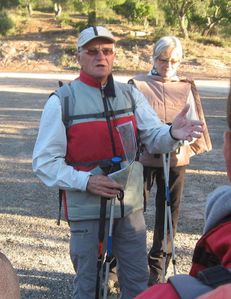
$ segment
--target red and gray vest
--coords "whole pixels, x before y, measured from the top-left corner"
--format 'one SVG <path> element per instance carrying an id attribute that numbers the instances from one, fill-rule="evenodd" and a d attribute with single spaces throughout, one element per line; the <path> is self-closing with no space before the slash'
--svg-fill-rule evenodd
<path id="1" fill-rule="evenodd" d="M 93 174 L 103 174 L 102 167 L 109 166 L 112 156 L 124 156 L 123 149 L 117 129 L 118 125 L 126 122 L 131 121 L 133 125 L 136 136 L 137 134 L 137 128 L 134 113 L 134 104 L 131 92 L 132 86 L 114 81 L 110 75 L 106 88 L 102 89 L 93 79 L 82 72 L 80 79 L 74 80 L 67 86 L 65 85 L 59 89 L 55 93 L 60 99 L 63 111 L 68 110 L 68 120 L 63 120 L 68 122 L 67 135 L 67 144 L 66 163 L 73 166 L 77 171 L 89 171 Z M 68 215 L 68 220 L 73 220 L 98 219 L 100 214 L 100 197 L 88 192 L 74 191 L 67 191 L 66 196 Z M 142 184 L 142 166 L 139 162 L 135 162 L 130 169 L 125 189 L 124 202 L 125 215 L 130 213 L 143 207 Z M 119 201 L 116 201 L 115 214 L 115 219 L 121 216 Z M 69 89 L 69 104 L 64 103 L 67 97 L 67 89 Z"/>

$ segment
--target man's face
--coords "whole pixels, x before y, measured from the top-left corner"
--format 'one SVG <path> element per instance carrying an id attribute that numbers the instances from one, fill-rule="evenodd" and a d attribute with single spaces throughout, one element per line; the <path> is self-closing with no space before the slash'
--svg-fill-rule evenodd
<path id="1" fill-rule="evenodd" d="M 108 76 L 112 71 L 113 64 L 115 56 L 114 48 L 114 44 L 109 41 L 108 39 L 98 38 L 92 41 L 91 41 L 82 47 L 78 53 L 78 61 L 80 65 L 82 70 L 87 74 L 92 76 L 103 84 L 106 83 Z"/>
<path id="2" fill-rule="evenodd" d="M 164 78 L 171 78 L 171 77 L 176 75 L 177 69 L 180 63 L 179 59 L 175 50 L 173 50 L 175 49 L 170 47 L 170 48 L 165 49 L 161 54 L 156 60 L 155 63 L 155 67 L 159 75 Z"/>

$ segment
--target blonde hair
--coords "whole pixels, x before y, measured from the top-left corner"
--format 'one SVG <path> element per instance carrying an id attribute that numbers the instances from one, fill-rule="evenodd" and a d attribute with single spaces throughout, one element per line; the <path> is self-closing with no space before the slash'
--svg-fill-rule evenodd
<path id="1" fill-rule="evenodd" d="M 183 51 L 182 46 L 180 41 L 177 37 L 173 36 L 165 36 L 161 38 L 155 43 L 155 45 L 153 51 L 153 58 L 154 62 L 161 54 L 164 50 L 170 47 L 174 48 L 175 51 L 180 61 L 182 59 L 183 55 Z"/>

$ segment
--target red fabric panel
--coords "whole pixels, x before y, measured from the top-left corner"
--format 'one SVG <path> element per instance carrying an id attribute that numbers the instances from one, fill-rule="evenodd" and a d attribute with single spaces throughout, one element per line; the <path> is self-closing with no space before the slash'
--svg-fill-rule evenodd
<path id="1" fill-rule="evenodd" d="M 198 246 L 202 246 L 205 248 L 206 252 L 212 253 L 218 257 L 221 263 L 221 265 L 227 268 L 231 268 L 231 239 L 230 235 L 231 229 L 231 221 L 220 224 L 205 235 L 201 237 L 201 238 L 197 243 L 195 249 L 196 250 Z M 193 263 L 193 264 L 190 271 L 190 275 L 195 276 L 197 275 L 197 273 L 205 268 L 204 266 L 196 263 Z"/>
<path id="2" fill-rule="evenodd" d="M 78 162 L 83 162 L 96 161 L 106 159 L 110 159 L 114 156 L 113 154 L 112 145 L 111 141 L 110 134 L 106 120 L 95 120 L 90 122 L 85 122 L 76 124 L 70 127 L 67 134 L 68 142 L 66 160 L 71 163 Z M 135 120 L 134 115 L 130 115 L 119 119 L 111 120 L 111 124 L 113 131 L 113 137 L 115 142 L 116 148 L 116 156 L 123 156 L 124 153 L 120 139 L 119 134 L 116 128 L 117 125 L 125 122 L 132 121 L 136 133 L 136 124 Z M 78 167 L 79 170 L 91 170 L 94 166 L 90 167 Z"/>

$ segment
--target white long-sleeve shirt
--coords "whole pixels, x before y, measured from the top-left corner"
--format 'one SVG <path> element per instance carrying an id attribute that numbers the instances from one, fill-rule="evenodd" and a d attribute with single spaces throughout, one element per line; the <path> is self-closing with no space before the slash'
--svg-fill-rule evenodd
<path id="1" fill-rule="evenodd" d="M 40 123 L 39 131 L 33 153 L 33 169 L 36 174 L 47 186 L 54 187 L 58 187 L 65 190 L 74 191 L 86 191 L 87 182 L 92 172 L 78 171 L 73 168 L 73 167 L 66 164 L 65 160 L 67 145 L 66 129 L 62 120 L 62 110 L 59 98 L 55 95 L 52 95 L 48 100 L 43 111 Z M 135 115 L 140 136 L 142 142 L 150 153 L 161 152 L 168 152 L 174 150 L 178 147 L 179 142 L 172 139 L 169 133 L 169 126 L 162 124 L 157 115 L 151 107 L 142 93 L 135 88 L 132 88 L 132 95 L 135 101 Z"/>

